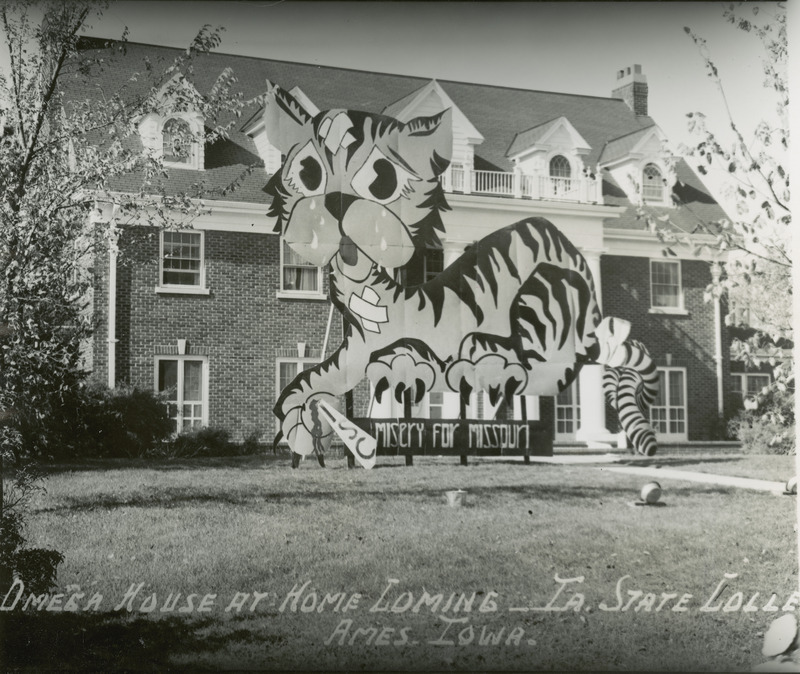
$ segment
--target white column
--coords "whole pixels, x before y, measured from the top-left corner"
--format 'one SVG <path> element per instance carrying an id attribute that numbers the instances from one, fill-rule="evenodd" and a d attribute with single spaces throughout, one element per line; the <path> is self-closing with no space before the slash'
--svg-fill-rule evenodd
<path id="1" fill-rule="evenodd" d="M 576 441 L 581 442 L 586 442 L 588 446 L 595 448 L 608 448 L 613 444 L 617 443 L 617 436 L 610 433 L 606 427 L 605 400 L 602 387 L 604 369 L 602 365 L 591 364 L 583 366 L 579 375 L 580 385 L 580 398 L 581 420 L 580 426 L 576 434 Z M 602 292 L 600 266 L 601 251 L 587 251 L 582 251 L 593 278 L 598 303 L 602 312 Z"/>
<path id="2" fill-rule="evenodd" d="M 452 172 L 453 171 L 452 166 L 448 166 L 447 170 L 442 174 L 442 184 L 444 191 L 449 193 L 453 191 L 453 187 Z"/>
<path id="3" fill-rule="evenodd" d="M 724 414 L 724 384 L 723 367 L 722 344 L 722 322 L 720 300 L 719 296 L 716 292 L 714 295 L 714 318 L 715 340 L 715 353 L 714 357 L 716 365 L 718 414 L 721 418 Z M 721 270 L 719 263 L 712 264 L 712 277 L 715 284 L 719 281 Z"/>
<path id="4" fill-rule="evenodd" d="M 472 166 L 465 164 L 463 168 L 463 194 L 470 194 L 472 191 L 472 176 L 473 170 Z"/>
<path id="5" fill-rule="evenodd" d="M 513 196 L 518 199 L 522 197 L 522 177 L 521 172 L 518 166 L 515 166 L 513 170 Z"/>
<path id="6" fill-rule="evenodd" d="M 116 388 L 116 347 L 118 340 L 116 336 L 117 274 L 118 240 L 119 233 L 116 225 L 117 205 L 113 205 L 109 208 L 106 204 L 105 208 L 99 205 L 93 218 L 95 222 L 102 222 L 106 213 L 110 213 L 106 224 L 109 229 L 107 241 L 109 248 L 107 280 L 108 284 L 107 295 L 108 304 L 107 311 L 107 384 L 109 388 Z"/>
<path id="7" fill-rule="evenodd" d="M 514 401 L 513 408 L 514 412 L 513 417 L 516 420 L 522 420 L 522 402 L 525 406 L 525 415 L 527 421 L 539 421 L 540 417 L 539 396 L 525 395 L 523 396 L 514 396 Z"/>

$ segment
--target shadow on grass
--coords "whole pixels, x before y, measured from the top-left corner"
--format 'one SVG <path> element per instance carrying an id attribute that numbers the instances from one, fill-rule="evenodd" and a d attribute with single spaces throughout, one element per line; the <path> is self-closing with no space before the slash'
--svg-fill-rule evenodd
<path id="1" fill-rule="evenodd" d="M 119 459 L 90 459 L 70 461 L 48 464 L 41 464 L 41 468 L 45 473 L 54 475 L 73 472 L 104 472 L 112 470 L 145 470 L 168 471 L 193 470 L 213 468 L 251 470 L 255 468 L 283 467 L 290 468 L 291 459 L 288 454 L 275 454 L 269 453 L 239 456 L 199 457 L 172 459 L 147 459 L 141 458 Z"/>
<path id="2" fill-rule="evenodd" d="M 119 459 L 86 459 L 47 464 L 41 466 L 46 473 L 54 475 L 72 472 L 103 472 L 113 470 L 185 471 L 207 469 L 234 469 L 249 471 L 254 469 L 279 470 L 291 470 L 291 458 L 288 451 L 281 450 L 274 452 L 270 449 L 258 454 L 251 455 L 165 459 L 147 459 L 141 458 Z M 699 454 L 659 455 L 651 458 L 631 455 L 621 455 L 617 463 L 623 465 L 650 466 L 656 465 L 671 466 L 691 465 L 701 463 L 739 462 L 745 460 L 746 456 L 739 453 L 721 455 L 704 452 Z M 459 457 L 415 456 L 415 467 L 448 466 L 451 459 L 454 466 L 458 465 Z M 500 456 L 482 457 L 480 462 L 470 461 L 470 465 L 485 465 L 488 460 L 491 464 L 524 466 L 521 461 Z M 342 452 L 334 450 L 325 455 L 328 461 L 333 462 L 327 469 L 347 470 Z M 395 462 L 382 463 L 380 458 L 374 470 L 396 469 L 401 470 L 408 468 L 394 456 Z M 534 462 L 529 468 L 543 470 L 548 464 Z M 315 457 L 309 457 L 316 469 Z M 362 470 L 357 465 L 353 470 Z"/>
<path id="3" fill-rule="evenodd" d="M 166 509 L 217 505 L 262 509 L 266 506 L 278 504 L 282 506 L 297 507 L 317 506 L 321 503 L 352 505 L 368 500 L 374 502 L 398 503 L 407 500 L 411 506 L 445 503 L 447 488 L 423 486 L 416 488 L 309 490 L 301 492 L 243 493 L 240 497 L 229 492 L 199 493 L 183 490 L 177 491 L 163 490 L 153 494 L 135 494 L 122 498 L 111 495 L 94 496 L 91 501 L 74 499 L 65 504 L 42 509 L 37 512 L 70 513 L 108 511 L 120 508 L 159 508 Z M 637 488 L 632 490 L 628 485 L 569 484 L 467 485 L 470 501 L 488 503 L 505 500 L 536 501 L 608 501 L 614 499 L 628 499 L 638 495 Z M 670 494 L 728 494 L 737 488 L 732 487 L 692 484 L 691 486 L 670 488 Z"/>
<path id="4" fill-rule="evenodd" d="M 137 670 L 165 671 L 177 669 L 169 660 L 170 656 L 189 655 L 200 652 L 214 652 L 225 648 L 233 641 L 256 641 L 253 633 L 242 629 L 223 634 L 208 634 L 213 619 L 189 619 L 172 617 L 155 620 L 118 614 L 32 613 L 15 612 L 0 614 L 0 666 L 4 671 L 15 670 L 43 671 L 80 670 L 104 671 Z"/>
<path id="5" fill-rule="evenodd" d="M 699 464 L 728 463 L 738 463 L 744 461 L 747 457 L 743 455 L 736 455 L 714 456 L 703 455 L 694 457 L 654 457 L 640 458 L 632 457 L 619 460 L 616 464 L 643 467 L 669 467 L 690 466 Z"/>

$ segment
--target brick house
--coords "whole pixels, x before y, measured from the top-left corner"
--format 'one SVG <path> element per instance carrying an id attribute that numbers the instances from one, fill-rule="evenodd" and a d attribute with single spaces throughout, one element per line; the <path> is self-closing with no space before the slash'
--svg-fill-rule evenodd
<path id="1" fill-rule="evenodd" d="M 290 91 L 311 112 L 334 108 L 360 109 L 406 119 L 453 109 L 453 158 L 442 180 L 451 210 L 444 213 L 443 249 L 428 251 L 419 266 L 406 272 L 410 281 L 436 273 L 487 233 L 529 216 L 543 216 L 557 225 L 583 253 L 600 289 L 603 312 L 632 321 L 632 338 L 646 343 L 660 367 L 663 388 L 651 414 L 661 442 L 719 440 L 731 379 L 723 306 L 702 300 L 712 276 L 712 265 L 687 249 L 676 257 L 663 257 L 663 245 L 636 214 L 640 204 L 691 229 L 694 218 L 719 219 L 725 214 L 683 159 L 666 165 L 661 150 L 665 137 L 647 113 L 647 82 L 638 65 L 619 72 L 609 98 L 430 80 L 221 54 L 204 55 L 194 67 L 198 90 L 226 67 L 232 68 L 246 99 L 263 93 L 267 79 Z M 206 424 L 226 428 L 238 439 L 257 429 L 270 440 L 278 428 L 271 410 L 280 390 L 302 368 L 331 353 L 341 339 L 341 319 L 328 302 L 326 273 L 299 260 L 274 231 L 263 187 L 282 162 L 254 108 L 227 140 L 192 150 L 188 157 L 171 163 L 170 180 L 177 190 L 203 177 L 211 187 L 223 187 L 248 166 L 257 165 L 237 189 L 209 202 L 211 213 L 195 220 L 192 229 L 171 233 L 147 227 L 124 228 L 116 250 L 99 251 L 94 264 L 94 341 L 90 351 L 94 376 L 112 386 L 122 383 L 171 391 L 177 428 Z M 603 401 L 600 366 L 586 366 L 575 385 L 557 397 L 517 399 L 504 413 L 538 419 L 550 425 L 556 442 L 612 442 L 619 427 Z M 172 124 L 202 125 L 203 120 L 185 113 L 141 120 L 142 148 L 167 149 Z M 402 415 L 402 407 L 393 401 L 374 404 L 364 383 L 355 394 L 355 414 L 381 417 Z M 457 394 L 431 393 L 414 412 L 416 416 L 458 416 Z M 169 48 L 132 44 L 127 49 L 131 73 L 144 56 L 170 55 Z M 467 409 L 472 416 L 491 419 L 499 411 L 479 395 Z M 122 82 L 128 73 L 114 71 L 113 77 Z M 689 208 L 673 207 L 673 197 Z"/>

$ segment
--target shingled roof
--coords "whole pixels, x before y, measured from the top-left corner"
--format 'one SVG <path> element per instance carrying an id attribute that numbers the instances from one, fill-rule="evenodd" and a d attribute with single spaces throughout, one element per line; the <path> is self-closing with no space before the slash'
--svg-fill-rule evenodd
<path id="1" fill-rule="evenodd" d="M 602 151 L 598 161 L 602 164 L 608 164 L 627 155 L 636 145 L 639 141 L 649 133 L 651 129 L 656 128 L 653 126 L 638 130 L 616 139 L 609 140 Z"/>
<path id="2" fill-rule="evenodd" d="M 516 135 L 565 116 L 592 149 L 584 159 L 587 166 L 594 167 L 607 144 L 623 137 L 636 136 L 656 123 L 648 116 L 637 116 L 621 99 L 521 89 L 453 81 L 437 80 L 447 94 L 486 139 L 476 149 L 476 165 L 510 171 L 512 166 L 506 152 Z M 267 79 L 289 90 L 297 85 L 321 109 L 357 109 L 377 113 L 410 98 L 431 79 L 257 58 L 213 52 L 196 57 L 192 81 L 199 92 L 208 91 L 219 74 L 230 67 L 246 100 L 264 94 Z M 185 189 L 202 177 L 211 188 L 222 189 L 249 167 L 252 172 L 235 191 L 224 194 L 224 199 L 267 203 L 268 199 L 262 189 L 268 178 L 253 141 L 243 131 L 245 121 L 258 111 L 255 105 L 252 110 L 246 110 L 229 139 L 205 147 L 205 175 L 185 169 L 171 169 L 169 187 Z M 124 83 L 132 91 L 136 84 L 129 81 L 134 72 L 142 71 L 144 60 L 168 63 L 183 50 L 128 42 L 125 57 L 99 75 L 91 85 L 110 91 L 116 90 Z M 679 162 L 678 178 L 686 181 L 685 195 L 700 206 L 703 214 L 719 219 L 725 215 L 686 163 Z M 613 182 L 603 180 L 609 192 L 605 201 L 634 209 Z M 627 215 L 620 220 L 609 221 L 610 226 L 643 228 L 634 218 Z M 102 49 L 105 41 L 87 38 L 82 47 L 87 50 Z M 133 188 L 137 181 L 131 179 L 129 187 Z"/>

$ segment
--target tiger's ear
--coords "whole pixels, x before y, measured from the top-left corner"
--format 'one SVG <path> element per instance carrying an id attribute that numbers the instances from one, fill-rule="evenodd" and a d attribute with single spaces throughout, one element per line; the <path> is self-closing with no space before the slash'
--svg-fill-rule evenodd
<path id="1" fill-rule="evenodd" d="M 271 83 L 267 80 L 267 90 L 264 96 L 263 120 L 269 142 L 284 154 L 288 154 L 291 149 L 301 140 L 307 139 L 309 135 L 307 127 L 313 118 L 295 98 L 278 86 Z"/>
<path id="2" fill-rule="evenodd" d="M 451 160 L 452 152 L 452 112 L 449 108 L 438 114 L 428 117 L 417 117 L 404 125 L 400 134 L 400 151 L 404 159 L 417 169 L 427 169 L 437 176 L 444 172 Z"/>

